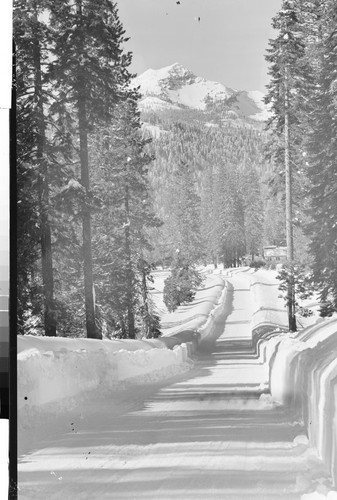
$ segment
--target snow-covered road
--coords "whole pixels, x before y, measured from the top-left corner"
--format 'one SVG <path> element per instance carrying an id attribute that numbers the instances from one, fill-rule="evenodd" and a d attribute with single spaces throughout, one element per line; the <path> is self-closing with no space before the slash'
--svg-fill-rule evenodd
<path id="1" fill-rule="evenodd" d="M 225 322 L 223 331 L 212 351 L 201 354 L 194 369 L 167 382 L 141 388 L 137 386 L 116 394 L 111 399 L 87 401 L 66 417 L 61 417 L 53 422 L 54 430 L 42 429 L 34 441 L 35 449 L 20 457 L 19 470 L 19 499 L 56 499 L 86 499 L 90 500 L 117 499 L 247 499 L 300 499 L 303 492 L 315 490 L 317 482 L 323 482 L 324 472 L 315 452 L 308 447 L 305 431 L 295 419 L 282 408 L 274 406 L 265 389 L 268 383 L 269 369 L 253 352 L 251 334 L 252 305 L 249 299 L 249 282 L 238 273 L 229 278 L 228 298 L 231 310 Z"/>

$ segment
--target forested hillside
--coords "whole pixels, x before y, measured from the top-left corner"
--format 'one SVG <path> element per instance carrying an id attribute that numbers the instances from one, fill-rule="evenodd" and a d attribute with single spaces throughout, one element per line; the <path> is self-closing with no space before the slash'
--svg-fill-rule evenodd
<path id="1" fill-rule="evenodd" d="M 256 255 L 260 253 L 265 235 L 265 223 L 269 219 L 264 217 L 265 202 L 267 190 L 263 182 L 267 179 L 269 167 L 263 156 L 265 137 L 259 128 L 229 120 L 217 125 L 212 125 L 196 119 L 161 121 L 157 118 L 154 129 L 148 126 L 144 127 L 155 136 L 151 145 L 155 159 L 150 169 L 150 177 L 156 211 L 165 224 L 156 231 L 156 257 L 158 261 L 172 258 L 176 249 L 182 250 L 196 262 L 213 262 L 224 261 L 226 265 L 230 265 L 246 254 Z M 149 117 L 144 116 L 148 125 Z M 278 230 L 278 239 L 282 238 Z"/>

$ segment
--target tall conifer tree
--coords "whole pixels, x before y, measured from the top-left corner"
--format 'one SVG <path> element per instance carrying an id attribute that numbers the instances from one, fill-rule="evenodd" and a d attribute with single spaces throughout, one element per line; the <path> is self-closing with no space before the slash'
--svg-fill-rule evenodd
<path id="1" fill-rule="evenodd" d="M 268 124 L 278 139 L 278 148 L 273 152 L 277 164 L 284 163 L 286 202 L 286 212 L 287 258 L 291 268 L 294 258 L 293 221 L 293 199 L 294 161 L 298 156 L 295 151 L 300 142 L 298 134 L 299 118 L 299 109 L 305 107 L 305 92 L 303 92 L 303 79 L 308 77 L 305 70 L 308 66 L 305 56 L 305 44 L 302 27 L 299 18 L 299 7 L 296 0 L 283 0 L 281 9 L 273 20 L 273 27 L 279 31 L 277 38 L 270 41 L 270 47 L 266 58 L 270 65 L 271 84 L 269 84 L 266 102 L 271 104 L 273 114 Z M 296 330 L 295 306 L 294 288 L 290 277 L 288 285 L 288 295 L 287 302 L 288 308 L 289 328 L 292 332 Z"/>
<path id="2" fill-rule="evenodd" d="M 100 338 L 101 334 L 97 329 L 95 317 L 94 288 L 92 259 L 90 167 L 89 137 L 95 126 L 109 122 L 114 105 L 121 97 L 121 89 L 128 83 L 129 75 L 127 68 L 131 60 L 131 54 L 123 54 L 124 31 L 118 18 L 117 5 L 107 0 L 78 0 L 73 4 L 59 0 L 52 3 L 50 22 L 53 27 L 56 40 L 53 53 L 53 60 L 50 66 L 54 86 L 60 92 L 59 115 L 64 120 L 64 113 L 66 109 L 73 121 L 73 129 L 78 135 L 81 184 L 85 190 L 86 196 L 82 203 L 83 255 L 87 337 Z"/>
<path id="3" fill-rule="evenodd" d="M 337 65 L 337 2 L 333 0 L 325 0 L 310 13 L 316 17 L 315 30 L 310 50 L 311 62 L 315 76 L 315 88 L 310 101 L 311 108 L 306 120 L 307 129 L 304 141 L 304 148 L 306 155 L 308 176 L 310 181 L 310 205 L 308 211 L 311 221 L 307 227 L 310 240 L 310 248 L 313 258 L 313 268 L 314 278 L 321 292 L 321 298 L 323 303 L 330 301 L 333 308 L 337 309 L 337 189 L 337 75 L 336 71 Z"/>
<path id="4" fill-rule="evenodd" d="M 110 332 L 114 330 L 118 336 L 126 338 L 135 338 L 142 335 L 151 336 L 154 329 L 158 326 L 149 295 L 151 267 L 147 259 L 150 248 L 149 239 L 149 231 L 153 228 L 158 227 L 160 223 L 152 212 L 148 176 L 148 167 L 153 157 L 145 151 L 148 141 L 143 139 L 137 109 L 138 93 L 129 90 L 125 92 L 125 99 L 115 107 L 112 125 L 97 130 L 92 146 L 97 153 L 92 174 L 92 184 L 102 207 L 93 214 L 94 232 L 94 268 L 97 286 L 97 302 L 102 311 L 102 318 Z"/>
<path id="5" fill-rule="evenodd" d="M 24 2 L 17 0 L 14 7 L 14 33 L 17 50 L 17 84 L 18 154 L 18 225 L 22 227 L 23 235 L 28 231 L 32 239 L 29 247 L 33 249 L 38 227 L 39 231 L 42 283 L 42 291 L 44 307 L 44 328 L 46 336 L 56 336 L 56 324 L 54 290 L 49 194 L 50 188 L 50 175 L 52 146 L 47 136 L 46 108 L 50 103 L 50 97 L 48 93 L 48 81 L 46 75 L 46 63 L 48 51 L 49 31 L 46 23 L 41 20 L 41 15 L 47 10 L 47 1 L 39 0 L 31 0 Z M 35 288 L 33 275 L 37 269 L 33 269 L 37 254 L 24 255 L 24 247 L 26 243 L 20 230 L 18 244 L 20 261 L 18 267 L 18 297 L 27 313 L 30 304 L 36 300 L 32 295 Z M 31 299 L 28 303 L 24 298 L 24 280 L 31 291 Z M 27 200 L 27 191 L 30 185 L 32 189 L 31 200 Z M 23 318 L 20 325 L 23 326 Z M 27 261 L 32 258 L 32 262 Z M 28 216 L 31 220 L 27 221 Z"/>

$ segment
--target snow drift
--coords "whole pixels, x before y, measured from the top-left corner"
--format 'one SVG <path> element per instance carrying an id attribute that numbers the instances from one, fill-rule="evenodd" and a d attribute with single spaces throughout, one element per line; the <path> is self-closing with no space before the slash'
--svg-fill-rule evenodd
<path id="1" fill-rule="evenodd" d="M 18 404 L 19 426 L 28 427 L 37 414 L 45 412 L 63 412 L 80 399 L 92 393 L 104 395 L 114 390 L 121 390 L 128 385 L 147 384 L 161 381 L 189 370 L 193 365 L 190 355 L 192 349 L 190 341 L 199 339 L 198 328 L 203 327 L 205 332 L 211 328 L 211 323 L 208 319 L 209 314 L 213 308 L 219 307 L 219 302 L 222 298 L 224 283 L 221 278 L 210 275 L 206 277 L 204 288 L 199 289 L 193 303 L 179 308 L 176 312 L 166 315 L 166 326 L 162 339 L 134 340 L 106 340 L 38 337 L 26 335 L 18 337 Z"/>
<path id="2" fill-rule="evenodd" d="M 308 430 L 310 444 L 316 448 L 320 457 L 329 470 L 334 481 L 334 486 L 337 486 L 337 332 L 337 319 L 333 318 L 323 323 L 318 324 L 286 337 L 280 342 L 271 370 L 270 385 L 271 393 L 275 401 L 293 408 L 303 420 Z"/>
<path id="3" fill-rule="evenodd" d="M 241 273 L 250 283 L 250 287 L 255 311 L 252 320 L 252 332 L 259 334 L 264 331 L 269 331 L 273 328 L 285 331 L 288 327 L 287 311 L 282 300 L 279 298 L 280 292 L 278 288 L 280 283 L 276 278 L 274 272 L 262 270 L 254 272 L 250 268 L 248 271 Z"/>
<path id="4" fill-rule="evenodd" d="M 19 349 L 18 358 L 18 402 L 19 420 L 25 420 L 28 413 L 41 409 L 45 405 L 45 409 L 54 411 L 50 403 L 57 403 L 59 408 L 66 407 L 68 399 L 77 397 L 93 391 L 103 393 L 130 383 L 134 384 L 151 383 L 183 372 L 190 368 L 186 345 L 175 346 L 172 350 L 165 348 L 164 344 L 159 347 L 150 348 L 146 342 L 135 341 L 137 349 L 126 350 L 131 345 L 126 342 L 125 349 L 117 349 L 114 341 L 105 340 L 73 339 L 62 339 L 61 345 L 52 339 L 31 337 L 18 338 Z M 23 345 L 30 348 L 22 349 Z"/>
<path id="5" fill-rule="evenodd" d="M 219 275 L 209 274 L 206 275 L 203 287 L 198 290 L 192 303 L 187 304 L 180 306 L 177 310 L 172 313 L 165 312 L 161 319 L 161 330 L 164 336 L 176 335 L 187 330 L 192 330 L 196 331 L 204 328 L 209 319 L 210 314 L 223 302 L 224 298 L 225 280 Z"/>

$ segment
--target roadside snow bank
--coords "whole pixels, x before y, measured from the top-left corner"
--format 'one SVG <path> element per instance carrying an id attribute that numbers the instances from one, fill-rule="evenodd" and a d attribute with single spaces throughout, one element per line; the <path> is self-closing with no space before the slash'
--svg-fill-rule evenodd
<path id="1" fill-rule="evenodd" d="M 186 345 L 178 345 L 171 350 L 159 341 L 125 341 L 125 348 L 121 349 L 120 341 L 84 339 L 67 339 L 25 336 L 18 338 L 18 404 L 19 420 L 25 421 L 28 415 L 41 411 L 54 411 L 53 403 L 57 404 L 60 410 L 63 406 L 62 401 L 84 395 L 93 391 L 105 392 L 119 387 L 124 384 L 143 384 L 156 382 L 186 371 L 190 368 L 191 363 L 188 357 Z"/>
<path id="2" fill-rule="evenodd" d="M 206 347 L 210 344 L 212 345 L 223 331 L 224 322 L 229 313 L 229 307 L 226 300 L 227 296 L 228 284 L 222 279 L 222 284 L 223 288 L 221 293 L 217 299 L 217 301 L 213 308 L 210 312 L 207 319 L 203 325 L 199 327 L 198 331 L 199 335 L 199 343 L 202 348 Z"/>
<path id="3" fill-rule="evenodd" d="M 184 341 L 192 341 L 196 339 L 200 342 L 210 335 L 215 327 L 215 325 L 224 308 L 226 291 L 225 282 L 221 275 L 207 274 L 202 288 L 197 291 L 195 298 L 192 303 L 180 306 L 175 312 L 163 314 L 161 319 L 162 325 L 161 330 L 164 338 L 173 336 Z"/>
<path id="4" fill-rule="evenodd" d="M 104 394 L 108 391 L 121 389 L 130 384 L 147 384 L 160 381 L 184 372 L 191 368 L 192 362 L 189 357 L 192 341 L 198 339 L 202 334 L 197 333 L 199 328 L 203 328 L 204 334 L 212 330 L 212 324 L 222 306 L 224 283 L 221 277 L 208 274 L 202 287 L 197 293 L 195 299 L 191 304 L 181 307 L 174 313 L 163 315 L 163 339 L 133 340 L 105 340 L 37 337 L 28 335 L 18 337 L 18 398 L 19 424 L 24 422 L 25 427 L 29 426 L 29 419 L 40 412 L 61 412 L 73 401 L 76 405 L 76 400 L 93 392 Z M 160 277 L 163 283 L 163 272 Z M 214 314 L 209 318 L 212 310 Z"/>
<path id="5" fill-rule="evenodd" d="M 310 444 L 316 448 L 320 457 L 328 468 L 334 480 L 334 486 L 337 486 L 337 319 L 333 318 L 303 330 L 299 333 L 290 335 L 280 341 L 274 361 L 271 366 L 270 387 L 272 396 L 276 402 L 292 407 L 299 412 L 307 427 Z"/>
<path id="6" fill-rule="evenodd" d="M 276 273 L 272 271 L 261 270 L 254 272 L 242 272 L 242 274 L 250 283 L 251 296 L 254 303 L 254 312 L 252 320 L 252 333 L 261 333 L 270 330 L 271 327 L 281 330 L 288 330 L 288 321 L 287 312 L 283 300 L 279 297 L 280 293 L 279 288 L 279 282 L 276 278 Z"/>

